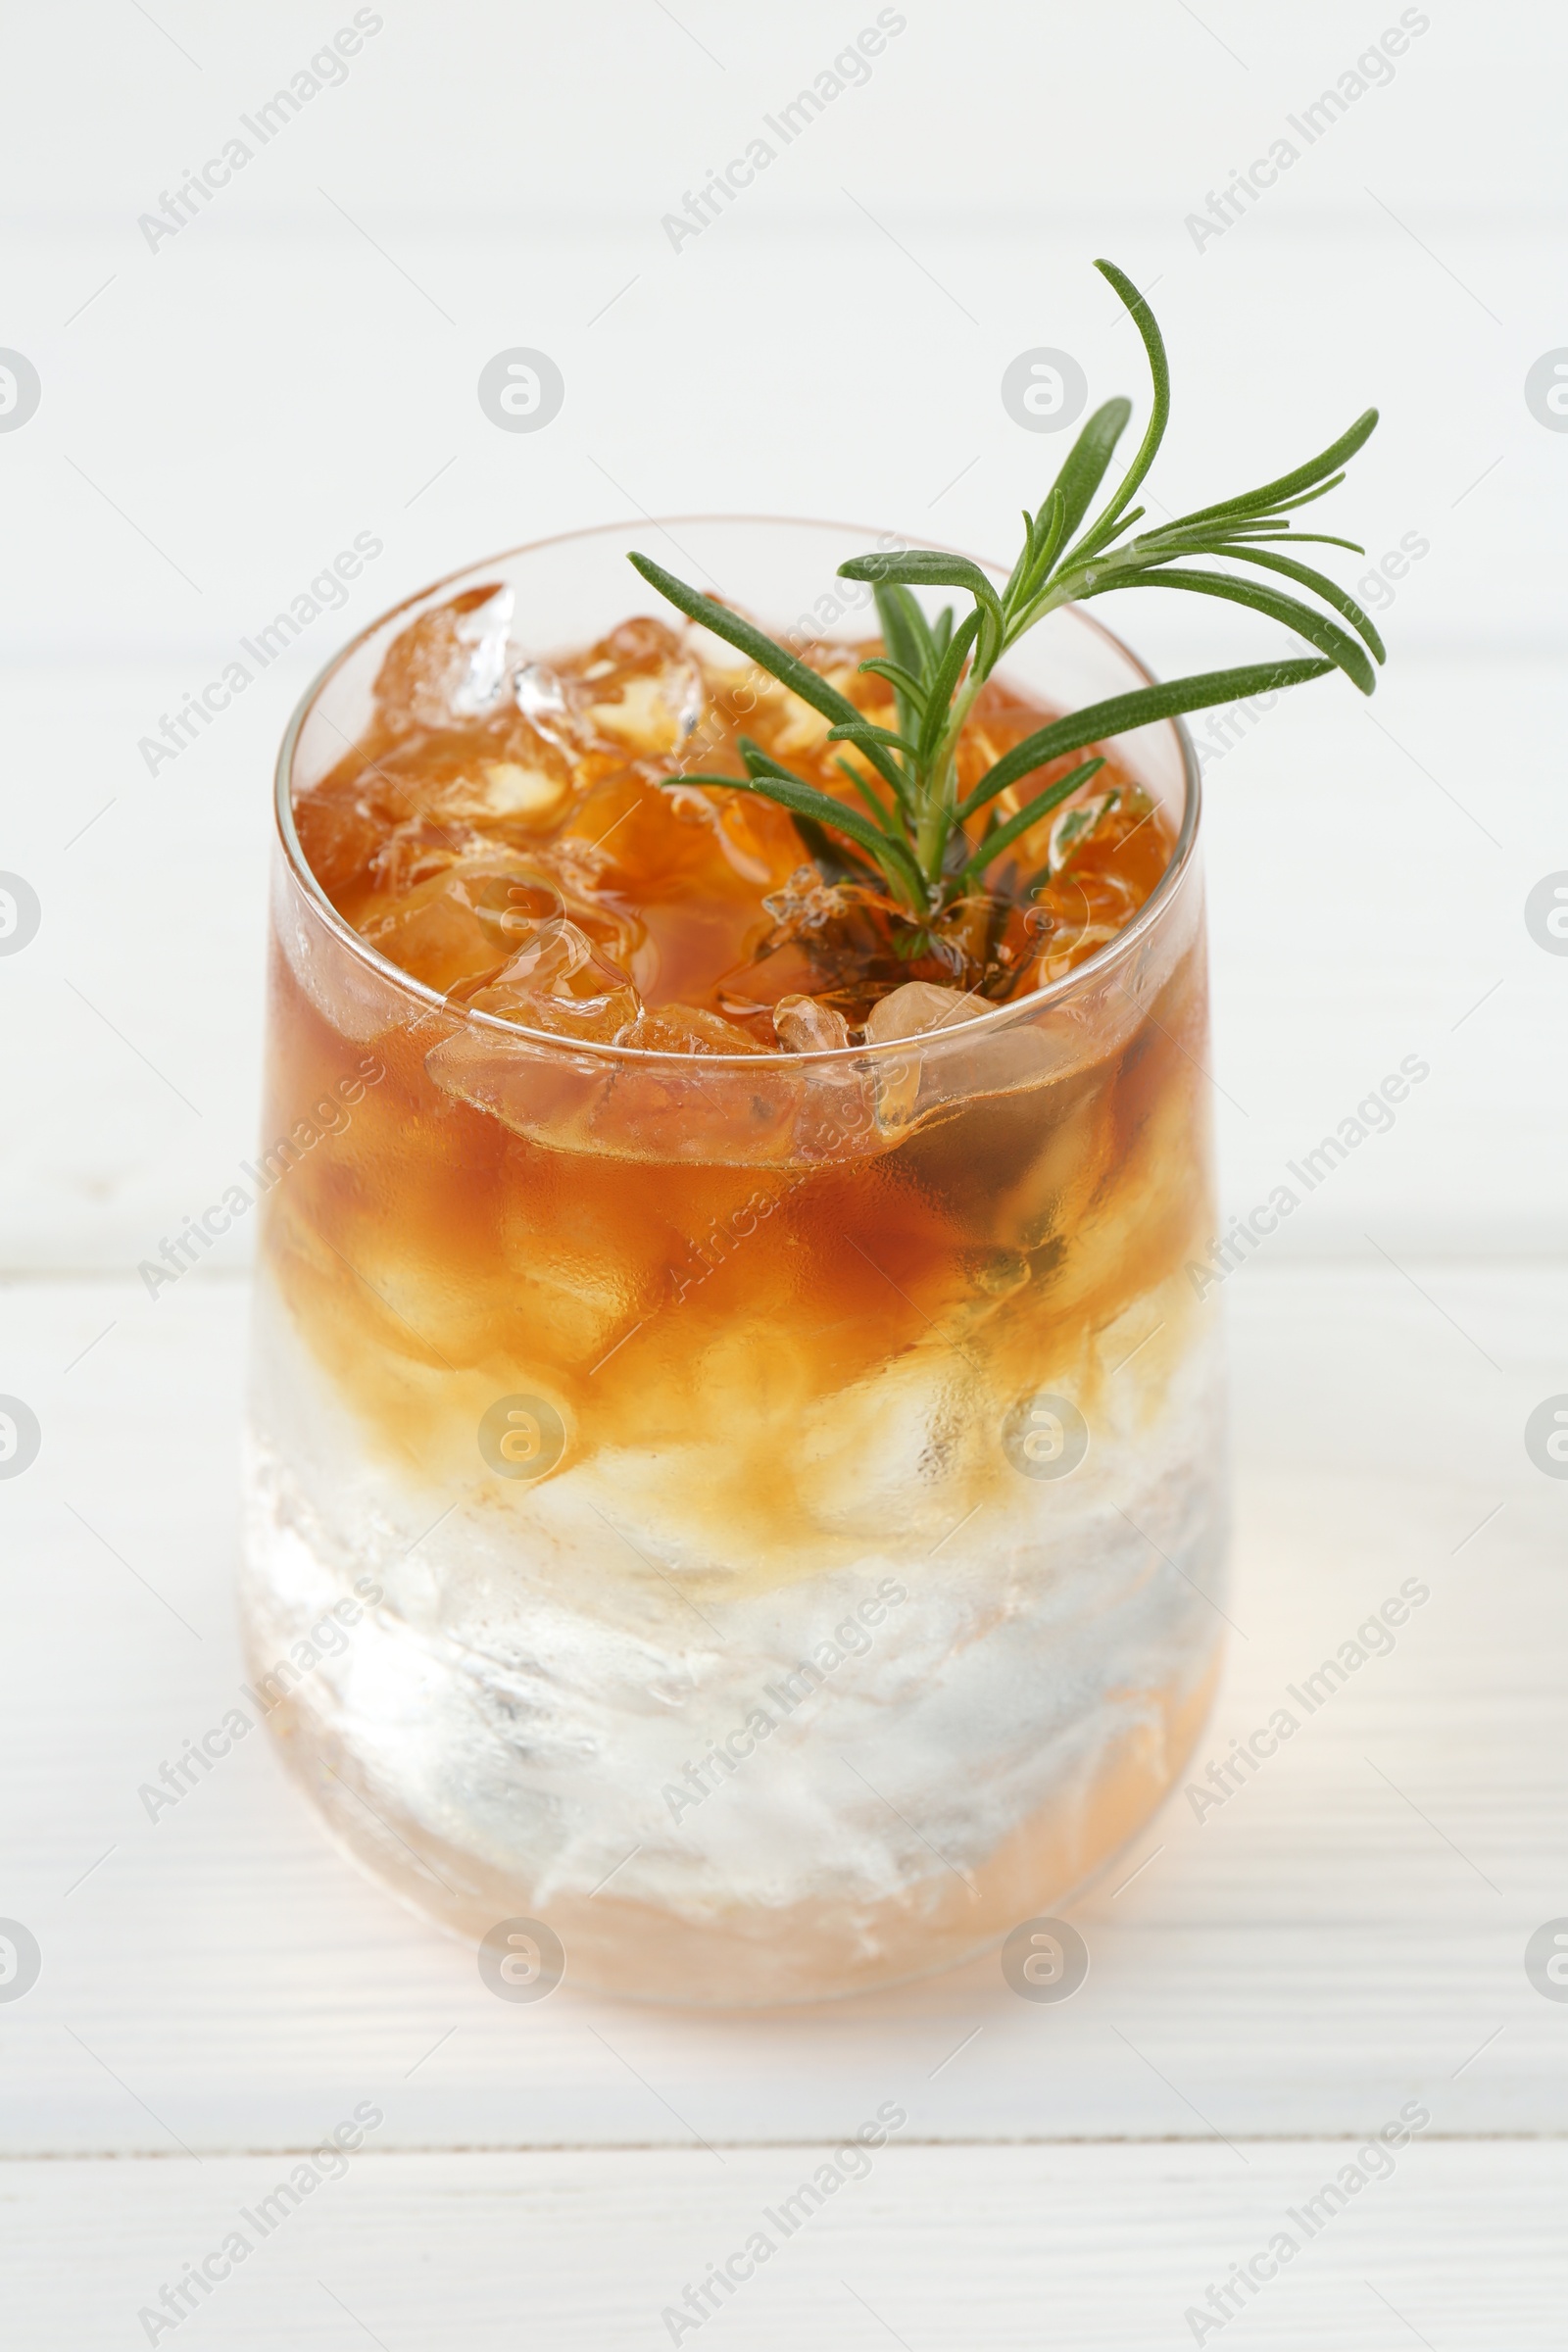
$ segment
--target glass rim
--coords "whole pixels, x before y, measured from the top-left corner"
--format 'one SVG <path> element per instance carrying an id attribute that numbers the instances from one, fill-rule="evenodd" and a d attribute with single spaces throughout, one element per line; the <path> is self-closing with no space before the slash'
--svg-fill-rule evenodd
<path id="1" fill-rule="evenodd" d="M 273 816 L 287 867 L 327 928 L 373 976 L 417 1004 L 420 1018 L 436 1011 L 485 1034 L 562 1054 L 640 1067 L 752 1069 L 763 1063 L 791 1066 L 848 1064 L 988 1036 L 1030 1011 L 1051 1008 L 1129 956 L 1158 925 L 1194 860 L 1201 811 L 1200 770 L 1188 729 L 1179 714 L 1155 723 L 1174 732 L 1180 757 L 1184 790 L 1182 817 L 1172 854 L 1154 889 L 1126 925 L 1080 963 L 1044 987 L 909 1038 L 798 1053 L 781 1048 L 742 1054 L 692 1054 L 572 1039 L 458 1004 L 383 956 L 337 911 L 305 856 L 295 823 L 291 773 L 303 725 L 327 683 L 368 640 L 396 616 L 478 572 L 560 545 L 628 532 L 629 522 L 584 526 L 514 545 L 456 568 L 379 612 L 331 656 L 307 683 L 284 728 L 275 768 Z M 800 515 L 690 513 L 645 517 L 645 528 L 714 523 L 830 530 L 875 538 L 875 527 Z M 1146 685 L 1160 682 L 1131 647 L 1075 602 L 1055 609 L 1113 648 Z M 965 556 L 1001 581 L 1007 577 L 1007 566 L 945 546 L 944 552 Z"/>

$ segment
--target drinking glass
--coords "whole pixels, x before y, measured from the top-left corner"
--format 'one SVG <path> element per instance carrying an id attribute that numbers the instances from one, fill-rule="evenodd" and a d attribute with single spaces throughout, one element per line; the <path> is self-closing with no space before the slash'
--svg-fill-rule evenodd
<path id="1" fill-rule="evenodd" d="M 335 912 L 301 853 L 294 807 L 362 735 L 385 649 L 418 615 L 481 586 L 510 587 L 516 662 L 586 645 L 656 602 L 624 560 L 639 545 L 798 643 L 874 636 L 868 590 L 835 578 L 842 558 L 890 539 L 845 525 L 691 516 L 525 546 L 438 584 L 371 624 L 314 683 L 286 732 L 277 772 L 264 1212 L 254 1327 L 243 1613 L 252 1678 L 287 1762 L 342 1846 L 406 1902 L 456 1934 L 513 1954 L 511 1982 L 691 2002 L 762 2004 L 857 1991 L 948 1966 L 1059 1907 L 1149 1820 L 1195 1742 L 1219 1667 L 1225 1520 L 1222 1370 L 1214 1288 L 1185 1271 L 1213 1235 L 1198 765 L 1179 722 L 1145 728 L 1107 747 L 1161 809 L 1175 846 L 1161 882 L 1125 927 L 1051 986 L 914 1038 L 810 1054 L 678 1054 L 578 1043 L 451 1004 L 382 957 Z M 1144 666 L 1102 626 L 1066 609 L 1017 646 L 1004 671 L 1048 707 L 1070 710 L 1148 683 Z"/>

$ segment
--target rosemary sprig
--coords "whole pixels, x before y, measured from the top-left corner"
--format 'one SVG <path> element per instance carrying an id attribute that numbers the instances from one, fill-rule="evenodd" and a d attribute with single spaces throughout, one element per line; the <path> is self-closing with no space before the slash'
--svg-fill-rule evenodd
<path id="1" fill-rule="evenodd" d="M 872 584 L 885 652 L 859 664 L 892 687 L 896 727 L 877 727 L 816 671 L 712 597 L 694 590 L 640 553 L 629 561 L 679 611 L 729 642 L 832 722 L 827 740 L 855 747 L 887 793 L 882 799 L 848 760 L 838 760 L 867 814 L 796 776 L 745 736 L 738 742 L 746 775 L 691 774 L 680 781 L 754 790 L 789 808 L 809 848 L 831 832 L 837 864 L 852 871 L 863 856 L 896 899 L 925 921 L 979 887 L 990 864 L 1104 763 L 1090 760 L 975 839 L 968 821 L 1009 788 L 1062 755 L 1154 721 L 1303 682 L 1340 668 L 1367 695 L 1386 651 L 1369 615 L 1328 576 L 1280 550 L 1313 543 L 1365 552 L 1351 540 L 1294 529 L 1293 514 L 1333 490 L 1378 421 L 1371 408 L 1315 458 L 1260 487 L 1128 537 L 1147 510 L 1131 504 L 1159 448 L 1169 416 L 1169 379 L 1164 344 L 1149 304 L 1121 269 L 1102 259 L 1095 265 L 1115 290 L 1142 336 L 1152 379 L 1152 407 L 1143 441 L 1119 485 L 1093 520 L 1085 521 L 1132 412 L 1126 398 L 1110 399 L 1088 419 L 1037 514 L 1023 514 L 1024 544 L 1003 588 L 967 559 L 933 549 L 857 557 L 839 566 L 840 576 Z M 961 733 L 982 688 L 1009 648 L 1055 608 L 1125 589 L 1155 586 L 1240 603 L 1295 629 L 1316 654 L 1212 672 L 1151 686 L 1087 708 L 1036 732 L 997 761 L 961 799 L 955 762 Z M 914 591 L 941 587 L 967 593 L 973 608 L 956 623 L 951 607 L 930 620 Z M 1327 612 L 1270 582 L 1182 559 L 1210 559 L 1257 567 L 1310 592 Z"/>

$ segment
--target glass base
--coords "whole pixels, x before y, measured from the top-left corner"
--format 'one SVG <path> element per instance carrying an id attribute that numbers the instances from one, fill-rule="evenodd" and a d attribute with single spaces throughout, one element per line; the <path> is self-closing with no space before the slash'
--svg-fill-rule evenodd
<path id="1" fill-rule="evenodd" d="M 885 1988 L 951 1969 L 990 1948 L 1025 1920 L 1054 1916 L 1138 1835 L 1177 1783 L 1208 1715 L 1222 1663 L 1222 1642 L 1195 1687 L 1121 1696 L 1119 1725 L 1058 1796 L 1017 1827 L 986 1861 L 963 1868 L 935 1858 L 928 1873 L 879 1903 L 802 1902 L 769 1911 L 738 1905 L 696 1919 L 617 1896 L 612 1885 L 591 1895 L 545 1893 L 443 1842 L 411 1815 L 389 1810 L 384 1789 L 366 1796 L 346 1755 L 332 1762 L 330 1731 L 303 1697 L 284 1698 L 268 1718 L 284 1761 L 340 1849 L 407 1907 L 461 1939 L 479 1944 L 499 1923 L 543 1920 L 561 1939 L 571 1984 L 612 1997 L 686 2006 L 755 2008 L 823 2001 Z"/>

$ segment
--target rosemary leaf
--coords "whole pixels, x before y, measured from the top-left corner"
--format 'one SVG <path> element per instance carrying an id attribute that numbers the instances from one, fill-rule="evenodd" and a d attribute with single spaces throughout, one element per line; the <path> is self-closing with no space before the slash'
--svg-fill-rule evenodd
<path id="1" fill-rule="evenodd" d="M 1102 405 L 1087 421 L 1069 453 L 1036 520 L 1043 547 L 1049 546 L 1052 554 L 1077 530 L 1110 463 L 1116 445 L 1132 414 L 1132 403 L 1121 396 Z M 1053 502 L 1057 502 L 1053 521 Z"/>
<path id="2" fill-rule="evenodd" d="M 1117 293 L 1145 347 L 1152 386 L 1151 412 L 1135 457 L 1096 517 L 1083 527 L 1133 410 L 1121 396 L 1101 404 L 1085 423 L 1038 510 L 1024 513 L 1022 545 L 1001 588 L 982 566 L 949 550 L 919 549 L 850 558 L 839 576 L 872 583 L 884 649 L 858 665 L 893 688 L 897 727 L 877 727 L 814 669 L 714 598 L 698 592 L 641 554 L 630 559 L 644 577 L 680 612 L 726 639 L 830 721 L 830 741 L 852 743 L 893 798 L 886 807 L 851 760 L 838 761 L 871 813 L 869 820 L 741 740 L 748 777 L 692 776 L 685 781 L 759 791 L 790 809 L 813 857 L 836 834 L 872 857 L 891 887 L 923 920 L 952 907 L 978 873 L 1100 764 L 1092 759 L 1003 825 L 990 818 L 984 841 L 971 847 L 961 828 L 1003 791 L 1051 761 L 1103 739 L 1191 711 L 1301 683 L 1339 668 L 1369 695 L 1386 649 L 1370 617 L 1347 590 L 1289 552 L 1307 544 L 1363 553 L 1351 539 L 1294 529 L 1292 514 L 1334 490 L 1378 421 L 1371 408 L 1316 456 L 1255 488 L 1133 535 L 1147 509 L 1133 502 L 1160 448 L 1171 411 L 1165 343 L 1146 298 L 1122 270 L 1102 259 L 1095 265 Z M 1013 748 L 960 801 L 956 761 L 968 717 L 1003 655 L 1047 614 L 1069 602 L 1156 586 L 1243 605 L 1288 627 L 1316 652 L 1142 687 L 1056 720 Z M 947 586 L 968 593 L 972 609 L 956 622 L 950 607 L 931 621 L 916 592 Z M 1214 559 L 1281 576 L 1303 594 L 1289 594 L 1246 573 L 1205 569 L 1191 559 Z"/>
<path id="3" fill-rule="evenodd" d="M 1321 651 L 1368 696 L 1375 689 L 1375 673 L 1360 647 L 1339 627 L 1298 600 L 1220 573 L 1163 568 L 1152 573 L 1133 572 L 1124 579 L 1107 582 L 1105 589 L 1087 584 L 1082 592 L 1086 597 L 1105 592 L 1111 587 L 1161 587 L 1182 589 L 1241 604 L 1285 622 Z"/>
<path id="4" fill-rule="evenodd" d="M 1089 707 L 1027 737 L 989 769 L 958 808 L 956 814 L 961 822 L 1007 786 L 1051 760 L 1092 742 L 1134 730 L 1152 721 L 1268 693 L 1329 673 L 1335 664 L 1319 658 L 1251 665 L 1152 685 Z"/>
<path id="5" fill-rule="evenodd" d="M 901 551 L 889 554 L 851 559 L 838 567 L 838 576 L 860 582 L 886 580 L 905 585 L 955 586 L 968 589 L 980 608 L 990 612 L 1000 633 L 1003 625 L 1002 603 L 992 580 L 970 560 L 937 551 Z"/>
<path id="6" fill-rule="evenodd" d="M 1106 764 L 1103 758 L 1095 758 L 1083 763 L 1039 795 L 1014 816 L 995 828 L 959 871 L 958 880 L 964 883 L 973 879 L 1002 853 Z"/>

